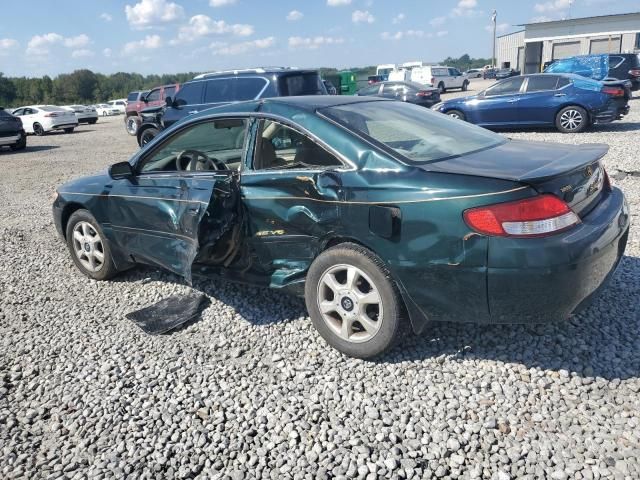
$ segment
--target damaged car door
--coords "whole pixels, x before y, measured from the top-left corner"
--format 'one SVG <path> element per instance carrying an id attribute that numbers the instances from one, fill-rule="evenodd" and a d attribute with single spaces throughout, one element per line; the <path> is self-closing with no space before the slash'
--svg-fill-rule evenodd
<path id="1" fill-rule="evenodd" d="M 210 231 L 212 225 L 227 225 L 233 221 L 234 211 L 225 212 L 225 207 L 236 193 L 237 170 L 243 157 L 247 122 L 243 119 L 220 118 L 189 124 L 141 154 L 134 164 L 132 175 L 114 180 L 108 193 L 109 203 L 109 216 L 116 243 L 136 261 L 160 266 L 183 276 L 190 280 L 192 264 L 203 242 L 214 242 L 223 232 Z M 200 224 L 206 216 L 209 230 L 201 232 Z M 225 217 L 220 223 L 210 219 L 212 215 Z"/>
<path id="2" fill-rule="evenodd" d="M 253 147 L 247 156 L 246 167 L 242 172 L 241 187 L 243 203 L 248 213 L 249 241 L 257 253 L 264 269 L 270 273 L 269 283 L 273 287 L 280 287 L 302 279 L 308 267 L 315 257 L 322 242 L 339 222 L 344 194 L 342 186 L 340 169 L 346 166 L 317 140 L 297 127 L 280 120 L 261 118 L 253 124 Z"/>

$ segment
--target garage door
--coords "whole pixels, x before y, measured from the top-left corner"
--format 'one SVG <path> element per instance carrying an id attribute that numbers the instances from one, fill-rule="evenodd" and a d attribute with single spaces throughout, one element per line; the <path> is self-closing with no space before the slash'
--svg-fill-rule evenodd
<path id="1" fill-rule="evenodd" d="M 590 54 L 616 53 L 620 53 L 621 45 L 621 37 L 617 36 L 619 37 L 614 37 L 602 39 L 597 39 L 591 40 L 590 45 Z"/>
<path id="2" fill-rule="evenodd" d="M 580 42 L 566 42 L 564 43 L 555 43 L 553 46 L 552 57 L 554 60 L 559 59 L 575 56 L 580 54 Z"/>

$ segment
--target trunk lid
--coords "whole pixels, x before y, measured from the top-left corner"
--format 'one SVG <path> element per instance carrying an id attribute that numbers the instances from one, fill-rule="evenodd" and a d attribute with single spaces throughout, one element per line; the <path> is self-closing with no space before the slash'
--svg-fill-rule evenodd
<path id="1" fill-rule="evenodd" d="M 20 120 L 7 112 L 3 110 L 0 110 L 0 136 L 4 137 L 7 136 L 13 136 L 19 132 L 22 128 Z"/>
<path id="2" fill-rule="evenodd" d="M 605 183 L 605 173 L 600 160 L 608 151 L 608 146 L 603 144 L 568 145 L 514 140 L 510 140 L 496 147 L 462 156 L 447 159 L 422 165 L 425 170 L 508 180 L 529 185 L 541 193 L 552 193 L 565 201 L 580 216 L 586 215 L 601 199 Z"/>

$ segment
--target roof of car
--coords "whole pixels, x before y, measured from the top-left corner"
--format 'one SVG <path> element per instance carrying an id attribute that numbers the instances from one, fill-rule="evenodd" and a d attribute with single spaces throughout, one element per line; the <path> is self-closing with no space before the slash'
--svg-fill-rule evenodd
<path id="1" fill-rule="evenodd" d="M 318 73 L 318 70 L 314 69 L 293 68 L 285 67 L 260 67 L 262 68 L 245 69 L 210 72 L 197 75 L 191 80 L 189 82 L 204 80 L 211 78 L 220 77 L 243 76 L 261 76 L 267 74 L 280 74 L 303 73 Z"/>

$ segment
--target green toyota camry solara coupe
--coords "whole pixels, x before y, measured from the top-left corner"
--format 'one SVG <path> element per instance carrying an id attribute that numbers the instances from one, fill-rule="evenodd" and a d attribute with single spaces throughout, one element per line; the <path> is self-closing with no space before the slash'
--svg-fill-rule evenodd
<path id="1" fill-rule="evenodd" d="M 406 325 L 419 334 L 433 321 L 504 323 L 538 323 L 563 319 L 585 307 L 614 271 L 624 252 L 629 228 L 628 206 L 621 190 L 612 187 L 600 160 L 608 152 L 605 145 L 578 146 L 516 141 L 418 106 L 389 100 L 332 96 L 278 98 L 232 104 L 192 115 L 161 134 L 128 161 L 116 163 L 105 172 L 66 183 L 58 189 L 53 207 L 54 221 L 79 271 L 96 280 L 106 280 L 138 263 L 159 266 L 183 276 L 202 275 L 271 287 L 304 297 L 313 325 L 329 344 L 347 355 L 364 358 L 380 355 L 397 340 Z"/>

